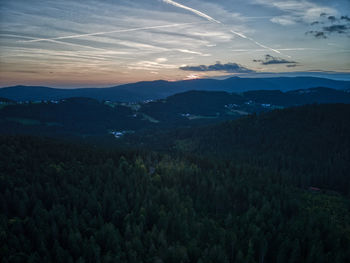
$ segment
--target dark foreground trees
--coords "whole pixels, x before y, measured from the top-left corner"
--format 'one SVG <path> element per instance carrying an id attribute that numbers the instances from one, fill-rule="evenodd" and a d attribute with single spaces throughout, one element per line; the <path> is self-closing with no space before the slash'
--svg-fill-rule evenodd
<path id="1" fill-rule="evenodd" d="M 83 145 L 68 144 L 50 140 L 27 137 L 0 137 L 0 252 L 1 262 L 196 262 L 290 262 L 346 262 L 350 257 L 350 223 L 349 200 L 336 192 L 309 191 L 283 181 L 273 162 L 262 167 L 252 159 L 245 162 L 223 161 L 195 158 L 176 158 L 153 153 L 107 151 Z"/>

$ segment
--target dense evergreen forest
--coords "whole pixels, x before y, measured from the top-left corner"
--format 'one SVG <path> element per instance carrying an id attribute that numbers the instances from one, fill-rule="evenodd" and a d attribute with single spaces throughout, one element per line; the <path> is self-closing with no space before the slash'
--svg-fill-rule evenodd
<path id="1" fill-rule="evenodd" d="M 349 105 L 310 105 L 244 117 L 238 120 L 203 128 L 182 129 L 171 132 L 130 136 L 116 149 L 35 137 L 0 136 L 0 257 L 2 262 L 188 262 L 200 263 L 213 262 L 261 263 L 266 262 L 346 262 L 350 257 L 350 223 L 349 178 L 350 134 Z M 138 146 L 130 150 L 131 143 Z"/>
<path id="2" fill-rule="evenodd" d="M 192 155 L 201 156 L 208 159 L 227 160 L 237 163 L 249 161 L 253 165 L 264 166 L 275 169 L 277 173 L 282 174 L 281 180 L 286 180 L 300 187 L 306 188 L 313 185 L 323 188 L 336 190 L 346 194 L 350 194 L 350 181 L 349 177 L 350 163 L 350 104 L 321 104 L 319 105 L 307 105 L 280 110 L 276 110 L 258 115 L 254 114 L 235 120 L 199 128 L 182 128 L 169 131 L 148 132 L 141 134 L 130 135 L 122 142 L 128 147 L 138 146 L 147 149 L 155 149 L 166 153 L 171 152 L 177 155 Z"/>

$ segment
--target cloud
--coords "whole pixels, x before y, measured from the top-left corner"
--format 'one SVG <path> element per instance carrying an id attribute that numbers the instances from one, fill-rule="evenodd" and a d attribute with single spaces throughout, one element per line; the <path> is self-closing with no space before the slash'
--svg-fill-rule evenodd
<path id="1" fill-rule="evenodd" d="M 196 74 L 191 74 L 187 76 L 186 76 L 185 80 L 189 80 L 198 79 L 202 76 L 200 76 Z"/>
<path id="2" fill-rule="evenodd" d="M 196 71 L 200 72 L 219 71 L 223 71 L 229 73 L 252 73 L 256 71 L 247 68 L 236 63 L 232 63 L 222 64 L 220 62 L 216 62 L 218 63 L 212 65 L 206 66 L 208 65 L 190 66 L 185 66 L 178 68 L 185 71 Z"/>
<path id="3" fill-rule="evenodd" d="M 333 33 L 335 32 L 341 34 L 346 33 L 349 28 L 347 25 L 330 25 L 332 26 L 323 27 L 323 30 L 329 33 Z"/>
<path id="4" fill-rule="evenodd" d="M 342 20 L 346 20 L 344 21 L 350 22 L 350 18 L 347 16 L 341 16 L 340 20 L 341 19 Z"/>
<path id="5" fill-rule="evenodd" d="M 264 59 L 257 60 L 253 60 L 254 62 L 258 62 L 262 64 L 260 65 L 267 65 L 284 64 L 290 64 L 286 66 L 289 67 L 291 67 L 296 66 L 297 62 L 288 60 L 281 58 L 272 56 L 268 54 L 266 54 Z"/>
<path id="6" fill-rule="evenodd" d="M 164 58 L 159 58 L 154 61 L 140 61 L 136 63 L 133 63 L 128 66 L 128 69 L 149 70 L 148 71 L 156 72 L 156 70 L 165 69 L 175 69 L 179 67 L 177 65 L 169 64 L 163 64 L 168 60 Z"/>
<path id="7" fill-rule="evenodd" d="M 162 58 L 157 58 L 156 61 L 158 63 L 163 63 L 169 61 L 167 60 L 169 59 L 165 58 L 160 57 Z"/>
<path id="8" fill-rule="evenodd" d="M 334 8 L 327 7 L 314 2 L 305 0 L 301 1 L 297 0 L 288 0 L 284 1 L 280 0 L 255 0 L 256 3 L 273 8 L 275 8 L 283 12 L 283 15 L 274 17 L 270 21 L 274 23 L 277 23 L 284 26 L 292 25 L 294 21 L 294 23 L 310 23 L 320 17 L 324 17 L 338 14 Z"/>
<path id="9" fill-rule="evenodd" d="M 327 37 L 325 33 L 326 32 L 318 31 L 311 31 L 313 30 L 306 32 L 306 35 L 310 34 L 314 36 L 315 38 L 322 39 L 326 39 Z"/>
<path id="10" fill-rule="evenodd" d="M 335 16 L 328 16 L 328 20 L 332 21 L 330 22 L 335 22 L 337 20 Z"/>
<path id="11" fill-rule="evenodd" d="M 285 26 L 288 25 L 292 25 L 296 24 L 296 22 L 293 17 L 289 16 L 280 16 L 278 17 L 274 17 L 270 19 L 271 22 Z"/>
<path id="12" fill-rule="evenodd" d="M 323 18 L 322 21 L 316 21 L 310 24 L 311 26 L 315 26 L 317 30 L 311 30 L 306 32 L 307 36 L 309 34 L 319 39 L 324 39 L 328 38 L 330 34 L 334 33 L 341 34 L 346 34 L 350 32 L 350 18 L 347 16 L 340 16 L 342 17 L 338 18 L 335 16 L 329 16 L 325 13 L 321 13 L 319 17 Z M 320 24 L 326 25 L 321 28 L 321 27 L 316 25 L 322 25 Z M 333 24 L 337 22 L 338 22 L 337 24 Z M 340 22 L 343 24 L 338 23 Z"/>
<path id="13" fill-rule="evenodd" d="M 285 66 L 289 68 L 293 67 L 297 67 L 299 65 L 297 64 L 289 64 Z"/>
<path id="14" fill-rule="evenodd" d="M 208 54 L 204 54 L 200 52 L 191 50 L 183 49 L 176 49 L 174 50 L 182 53 L 193 54 L 203 56 L 211 56 Z"/>

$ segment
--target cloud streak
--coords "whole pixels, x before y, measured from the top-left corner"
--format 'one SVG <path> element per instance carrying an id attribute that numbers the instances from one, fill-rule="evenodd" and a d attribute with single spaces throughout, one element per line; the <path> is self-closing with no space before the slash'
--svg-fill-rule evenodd
<path id="1" fill-rule="evenodd" d="M 209 72 L 212 71 L 223 71 L 229 73 L 253 73 L 256 71 L 247 68 L 236 63 L 232 63 L 222 64 L 220 62 L 216 62 L 218 63 L 212 65 L 206 66 L 208 65 L 190 66 L 185 66 L 178 68 L 185 71 Z"/>
<path id="2" fill-rule="evenodd" d="M 263 48 L 274 52 L 279 54 L 283 54 L 281 52 L 277 50 L 262 44 L 253 39 L 242 34 L 243 33 L 236 32 L 232 30 L 231 31 L 232 33 L 241 37 L 249 40 L 259 46 Z M 289 57 L 291 56 L 286 56 Z"/>
<path id="3" fill-rule="evenodd" d="M 184 23 L 180 24 L 174 24 L 162 25 L 156 26 L 144 27 L 129 29 L 117 30 L 101 32 L 89 33 L 85 34 L 81 34 L 66 36 L 51 38 L 38 38 L 30 40 L 16 41 L 19 42 L 34 42 L 47 41 L 56 40 L 69 39 L 85 37 L 92 36 L 104 35 L 108 34 L 119 33 L 131 32 L 136 31 L 140 31 L 156 29 L 167 28 L 183 26 L 194 24 L 195 23 Z"/>
<path id="4" fill-rule="evenodd" d="M 279 51 L 324 51 L 327 49 L 311 48 L 306 48 L 300 47 L 302 48 L 283 48 L 277 50 Z M 264 52 L 267 50 L 265 49 L 231 49 L 231 51 L 236 52 Z"/>
<path id="5" fill-rule="evenodd" d="M 195 14 L 208 20 L 209 21 L 224 25 L 223 23 L 202 12 L 200 11 L 181 4 L 171 0 L 162 0 L 163 2 L 185 10 L 187 10 Z M 262 44 L 240 32 L 234 31 L 235 30 L 230 30 L 230 32 L 244 39 L 246 39 L 261 47 L 279 54 L 283 54 L 281 52 L 277 50 Z"/>
<path id="6" fill-rule="evenodd" d="M 199 12 L 201 11 L 189 7 L 173 1 L 171 0 L 164 0 L 162 1 L 173 6 L 187 10 L 193 13 L 210 21 L 213 22 L 220 24 L 221 24 L 221 22 L 202 12 Z"/>
<path id="7" fill-rule="evenodd" d="M 53 39 L 47 39 L 43 40 L 39 40 L 41 41 L 45 41 L 53 43 L 66 45 L 70 46 L 87 48 L 89 49 L 101 51 L 107 51 L 106 49 L 98 48 L 86 45 L 77 44 L 68 42 L 60 41 Z M 13 34 L 0 34 L 2 36 L 7 36 L 15 38 L 20 38 L 27 39 L 29 40 L 21 40 L 15 42 L 36 42 L 37 42 L 38 38 L 31 37 L 19 35 Z"/>
<path id="8" fill-rule="evenodd" d="M 128 69 L 135 69 L 153 71 L 163 69 L 175 69 L 179 67 L 176 65 L 170 64 L 166 64 L 164 63 L 168 61 L 166 58 L 159 58 L 153 61 L 140 61 L 136 63 L 130 64 L 128 67 Z"/>

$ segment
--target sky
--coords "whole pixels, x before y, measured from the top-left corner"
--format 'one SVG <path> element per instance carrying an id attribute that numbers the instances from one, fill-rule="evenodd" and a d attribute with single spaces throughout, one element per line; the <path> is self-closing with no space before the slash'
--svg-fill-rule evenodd
<path id="1" fill-rule="evenodd" d="M 305 74 L 305 72 L 350 76 L 350 0 L 175 0 L 39 0 L 0 0 L 0 86 L 25 85 L 38 85 L 67 88 L 74 87 L 103 87 L 132 82 L 162 79 L 170 81 L 199 78 L 222 77 L 235 75 L 245 77 L 274 73 Z"/>

